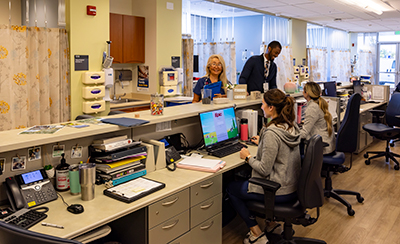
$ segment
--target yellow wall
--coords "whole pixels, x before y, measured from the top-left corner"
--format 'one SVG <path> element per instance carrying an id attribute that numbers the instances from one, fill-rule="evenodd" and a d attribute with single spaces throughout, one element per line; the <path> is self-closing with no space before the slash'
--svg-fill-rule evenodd
<path id="1" fill-rule="evenodd" d="M 157 0 L 157 43 L 156 47 L 157 55 L 157 69 L 163 66 L 171 66 L 171 56 L 177 56 L 181 57 L 182 49 L 181 45 L 182 43 L 182 37 L 181 33 L 182 25 L 182 0 Z M 167 2 L 173 3 L 174 8 L 173 10 L 167 9 Z"/>
<path id="2" fill-rule="evenodd" d="M 11 3 L 11 24 L 14 25 L 21 25 L 21 0 L 12 0 Z M 0 0 L 0 24 L 4 24 L 8 25 L 9 23 L 9 0 Z"/>
<path id="3" fill-rule="evenodd" d="M 291 19 L 289 23 L 289 28 L 291 31 L 290 36 L 291 40 L 290 41 L 294 58 L 296 59 L 296 65 L 298 65 L 302 64 L 302 59 L 307 57 L 306 56 L 306 44 L 307 22 L 301 20 L 295 19 Z"/>
<path id="4" fill-rule="evenodd" d="M 70 54 L 71 63 L 70 67 L 71 71 L 71 119 L 74 119 L 78 115 L 82 114 L 82 105 L 83 99 L 81 96 L 82 83 L 81 76 L 84 71 L 75 71 L 74 60 L 74 55 L 89 55 L 89 71 L 100 71 L 102 68 L 102 53 L 107 50 L 107 46 L 106 41 L 109 40 L 109 0 L 66 0 L 67 10 L 67 29 L 69 34 Z M 97 16 L 88 16 L 86 13 L 86 5 L 92 5 L 97 7 Z M 104 112 L 100 115 L 108 114 Z"/>

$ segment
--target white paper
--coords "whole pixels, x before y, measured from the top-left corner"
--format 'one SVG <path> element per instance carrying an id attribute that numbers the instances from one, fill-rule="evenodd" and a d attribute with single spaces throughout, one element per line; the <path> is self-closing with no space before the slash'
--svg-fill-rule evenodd
<path id="1" fill-rule="evenodd" d="M 216 167 L 217 165 L 221 163 L 221 160 L 208 159 L 193 157 L 189 157 L 185 158 L 181 161 L 178 163 L 184 165 L 200 167 L 212 169 Z"/>
<path id="2" fill-rule="evenodd" d="M 384 87 L 382 86 L 373 86 L 372 89 L 372 100 L 383 100 L 384 98 Z"/>
<path id="3" fill-rule="evenodd" d="M 328 109 L 332 116 L 332 120 L 333 119 L 337 118 L 337 101 L 333 99 L 325 98 L 328 103 Z"/>

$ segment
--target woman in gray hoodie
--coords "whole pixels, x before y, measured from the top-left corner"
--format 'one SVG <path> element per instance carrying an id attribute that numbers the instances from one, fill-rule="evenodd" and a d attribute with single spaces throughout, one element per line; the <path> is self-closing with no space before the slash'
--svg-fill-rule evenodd
<path id="1" fill-rule="evenodd" d="M 300 174 L 301 162 L 299 147 L 300 141 L 300 130 L 295 122 L 294 99 L 285 95 L 280 89 L 273 89 L 264 93 L 261 109 L 263 110 L 265 118 L 272 119 L 262 129 L 259 136 L 252 138 L 252 141 L 258 144 L 257 154 L 253 157 L 245 147 L 240 151 L 240 158 L 245 160 L 252 168 L 252 177 L 256 177 L 263 178 L 280 183 L 281 187 L 277 190 L 276 202 L 288 202 L 297 199 L 296 191 L 297 182 Z M 250 229 L 249 235 L 245 238 L 244 243 L 267 243 L 268 239 L 258 225 L 255 219 L 245 205 L 246 200 L 256 200 L 264 203 L 264 197 L 262 187 L 252 184 L 247 181 L 237 181 L 229 183 L 227 190 L 234 208 L 244 220 Z"/>

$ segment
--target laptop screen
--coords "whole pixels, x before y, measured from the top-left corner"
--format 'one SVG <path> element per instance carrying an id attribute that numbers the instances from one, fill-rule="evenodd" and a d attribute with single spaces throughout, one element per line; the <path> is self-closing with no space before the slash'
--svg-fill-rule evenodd
<path id="1" fill-rule="evenodd" d="M 233 106 L 228 108 L 221 109 L 208 112 L 200 113 L 200 124 L 201 124 L 205 147 L 209 147 L 229 141 L 231 141 L 239 138 L 239 133 L 235 113 Z"/>

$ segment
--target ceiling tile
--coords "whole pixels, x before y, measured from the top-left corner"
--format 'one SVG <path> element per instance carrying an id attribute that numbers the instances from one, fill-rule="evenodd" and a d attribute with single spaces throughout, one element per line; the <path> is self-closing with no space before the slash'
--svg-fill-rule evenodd
<path id="1" fill-rule="evenodd" d="M 277 14 L 279 14 L 290 17 L 303 17 L 308 16 L 319 15 L 319 13 L 317 12 L 307 10 L 303 9 L 293 6 L 287 5 L 289 6 L 281 7 L 262 8 L 260 9 L 266 11 L 271 12 Z"/>

